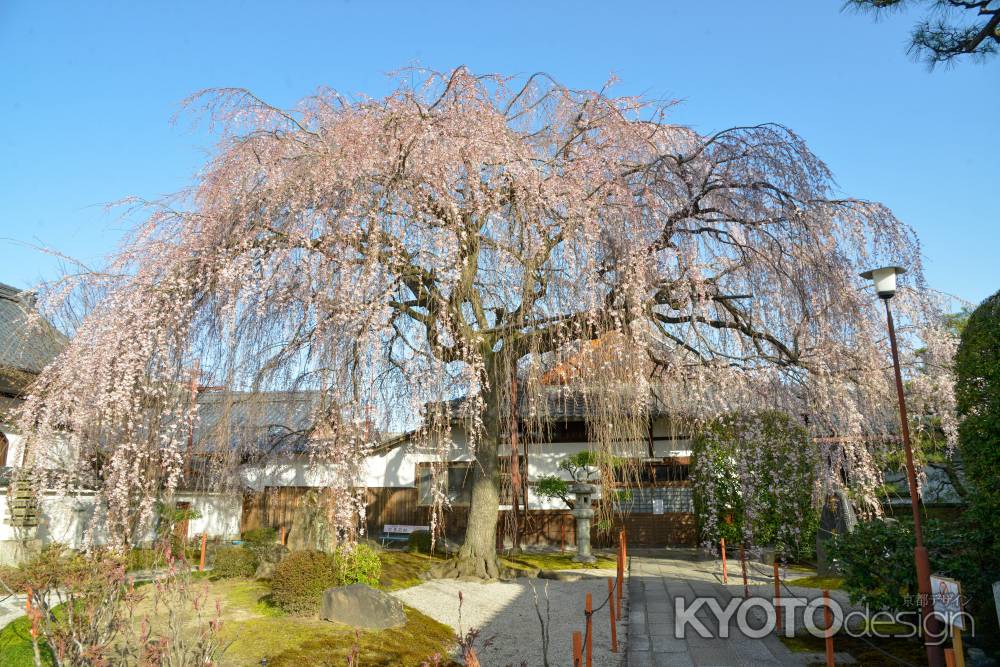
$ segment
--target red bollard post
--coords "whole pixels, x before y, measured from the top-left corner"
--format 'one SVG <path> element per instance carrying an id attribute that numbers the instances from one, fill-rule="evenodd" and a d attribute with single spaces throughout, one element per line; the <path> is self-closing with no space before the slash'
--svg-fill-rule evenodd
<path id="1" fill-rule="evenodd" d="M 727 585 L 728 581 L 727 562 L 725 538 L 721 538 L 720 543 L 720 550 L 722 562 L 722 569 L 723 583 Z"/>
<path id="2" fill-rule="evenodd" d="M 199 567 L 199 571 L 205 571 L 205 566 L 206 549 L 207 535 L 203 531 L 201 542 L 201 546 Z"/>
<path id="3" fill-rule="evenodd" d="M 609 577 L 607 581 L 608 593 L 608 604 L 610 615 L 611 645 L 611 653 L 618 653 L 617 634 L 614 597 L 616 591 L 615 590 L 614 580 Z"/>
<path id="4" fill-rule="evenodd" d="M 830 608 L 829 590 L 823 590 L 824 606 L 824 618 L 826 627 L 825 638 L 826 663 L 828 667 L 835 667 L 833 642 L 832 621 L 832 616 Z"/>
<path id="5" fill-rule="evenodd" d="M 782 632 L 783 624 L 782 619 L 780 593 L 780 586 L 779 565 L 776 559 L 773 564 L 774 588 L 774 604 L 776 616 L 776 629 L 779 634 Z"/>
<path id="6" fill-rule="evenodd" d="M 586 667 L 592 667 L 593 653 L 593 649 L 592 602 L 592 595 L 588 592 L 585 599 L 586 633 L 585 643 L 586 659 Z"/>
<path id="7" fill-rule="evenodd" d="M 33 639 L 38 637 L 38 624 L 32 613 L 32 601 L 33 589 L 29 586 L 27 589 L 26 610 L 26 614 L 31 622 L 31 626 L 30 633 Z"/>
<path id="8" fill-rule="evenodd" d="M 580 631 L 574 631 L 572 636 L 573 648 L 573 667 L 582 667 L 582 637 Z"/>
<path id="9" fill-rule="evenodd" d="M 620 619 L 622 615 L 622 597 L 623 581 L 624 563 L 623 563 L 621 546 L 619 545 L 617 556 L 617 575 L 616 606 L 617 615 Z"/>

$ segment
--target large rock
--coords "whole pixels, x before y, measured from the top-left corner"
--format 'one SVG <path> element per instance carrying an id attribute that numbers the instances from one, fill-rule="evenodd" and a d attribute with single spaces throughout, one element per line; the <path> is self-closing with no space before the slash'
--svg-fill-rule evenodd
<path id="1" fill-rule="evenodd" d="M 394 597 L 363 584 L 353 584 L 348 586 L 330 588 L 324 591 L 321 614 L 321 618 L 342 623 L 356 628 L 375 629 L 385 629 L 402 626 L 407 622 L 402 603 Z"/>
<path id="2" fill-rule="evenodd" d="M 854 531 L 857 521 L 851 502 L 846 492 L 841 488 L 828 495 L 824 503 L 816 536 L 817 571 L 820 576 L 829 576 L 839 574 L 828 553 L 828 545 L 836 536 L 848 534 Z"/>

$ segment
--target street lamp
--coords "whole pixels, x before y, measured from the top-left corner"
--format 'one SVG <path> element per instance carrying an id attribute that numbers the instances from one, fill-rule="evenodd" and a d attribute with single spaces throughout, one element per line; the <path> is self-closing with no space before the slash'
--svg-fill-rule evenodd
<path id="1" fill-rule="evenodd" d="M 926 651 L 929 667 L 943 667 L 945 663 L 942 647 L 928 642 L 928 634 L 937 635 L 939 628 L 933 612 L 929 556 L 923 541 L 921 518 L 916 480 L 898 351 L 893 319 L 889 301 L 896 293 L 896 277 L 906 271 L 903 267 L 890 266 L 863 272 L 861 277 L 874 281 L 877 294 L 883 301 L 885 305 L 898 401 L 902 436 L 905 452 L 906 469 L 914 524 L 915 546 L 914 553 Z"/>

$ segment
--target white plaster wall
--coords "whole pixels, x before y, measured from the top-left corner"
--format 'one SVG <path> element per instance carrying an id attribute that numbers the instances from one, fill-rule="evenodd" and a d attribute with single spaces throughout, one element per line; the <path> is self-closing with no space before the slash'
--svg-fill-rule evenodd
<path id="1" fill-rule="evenodd" d="M 7 424 L 0 424 L 0 429 L 6 437 L 8 442 L 8 452 L 6 461 L 6 465 L 10 467 L 20 467 L 23 455 L 24 438 Z"/>
<path id="2" fill-rule="evenodd" d="M 55 441 L 45 448 L 45 456 L 38 461 L 39 468 L 67 468 L 75 464 L 77 457 L 72 447 L 68 437 L 57 436 Z M 23 462 L 25 445 L 25 438 L 9 424 L 1 424 L 0 429 L 7 436 L 8 444 L 7 467 L 21 467 Z"/>
<path id="3" fill-rule="evenodd" d="M 91 529 L 96 505 L 95 497 L 89 494 L 70 496 L 45 495 L 40 501 L 39 524 L 32 534 L 44 544 L 57 543 L 76 549 L 84 547 L 86 532 Z M 239 535 L 242 510 L 242 498 L 236 494 L 178 494 L 177 500 L 190 502 L 192 508 L 198 510 L 202 516 L 189 522 L 189 535 L 194 536 L 206 532 L 209 537 L 235 537 Z M 0 498 L 0 541 L 20 539 L 20 530 L 9 525 L 9 510 L 7 497 L 3 494 Z M 94 528 L 94 544 L 105 544 L 108 536 L 99 519 Z M 139 542 L 152 541 L 155 534 L 152 522 Z"/>
<path id="4" fill-rule="evenodd" d="M 240 534 L 242 511 L 242 497 L 238 494 L 178 494 L 176 500 L 191 502 L 191 508 L 200 512 L 200 518 L 189 520 L 188 533 L 191 537 L 205 533 L 210 537 L 237 538 Z"/>

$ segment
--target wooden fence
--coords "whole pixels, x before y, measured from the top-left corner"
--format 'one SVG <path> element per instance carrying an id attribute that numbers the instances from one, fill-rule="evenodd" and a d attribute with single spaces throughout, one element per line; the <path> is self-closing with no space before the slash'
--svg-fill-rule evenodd
<path id="1" fill-rule="evenodd" d="M 614 518 L 613 525 L 606 531 L 594 530 L 593 541 L 595 546 L 604 547 L 613 545 L 619 530 L 625 529 L 631 546 L 655 547 L 669 545 L 696 545 L 696 527 L 694 515 L 686 513 L 642 514 L 633 513 Z M 431 525 L 431 507 L 418 505 L 418 491 L 414 488 L 368 488 L 366 492 L 366 533 L 376 539 L 386 524 Z M 306 494 L 313 489 L 306 487 L 267 487 L 263 492 L 248 492 L 244 497 L 241 531 L 264 527 L 292 529 L 296 511 Z M 519 515 L 521 542 L 524 546 L 546 545 L 559 546 L 564 540 L 567 547 L 575 543 L 575 521 L 569 511 L 546 511 L 532 510 L 524 517 Z M 453 507 L 444 513 L 438 534 L 456 543 L 463 540 L 468 520 L 467 507 Z M 509 511 L 500 511 L 498 528 L 504 541 L 512 542 L 512 523 Z"/>

